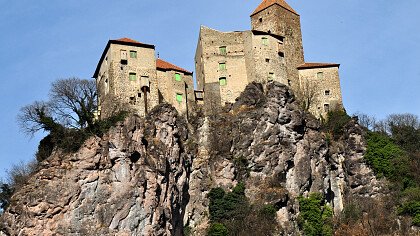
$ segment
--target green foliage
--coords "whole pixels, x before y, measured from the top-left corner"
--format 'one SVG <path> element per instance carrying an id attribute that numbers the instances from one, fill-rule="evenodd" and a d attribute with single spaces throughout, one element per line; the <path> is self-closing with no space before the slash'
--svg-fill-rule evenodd
<path id="1" fill-rule="evenodd" d="M 332 208 L 326 205 L 322 195 L 319 193 L 312 193 L 308 198 L 300 197 L 298 198 L 300 207 L 300 214 L 298 219 L 298 223 L 301 229 L 304 231 L 305 235 L 312 236 L 318 236 L 333 235 L 332 226 Z"/>
<path id="2" fill-rule="evenodd" d="M 404 152 L 398 145 L 394 144 L 390 138 L 383 134 L 374 132 L 370 132 L 366 135 L 367 145 L 367 150 L 365 156 L 367 162 L 375 171 L 379 176 L 384 176 L 391 179 L 396 180 L 400 180 L 405 178 L 402 175 L 408 172 L 408 166 L 406 157 Z"/>
<path id="3" fill-rule="evenodd" d="M 55 125 L 51 125 L 52 128 L 49 135 L 42 139 L 38 147 L 38 150 L 36 154 L 36 158 L 38 161 L 42 161 L 49 157 L 54 149 L 55 148 L 59 149 L 66 153 L 72 153 L 78 151 L 85 141 L 90 137 L 94 135 L 102 136 L 112 127 L 118 122 L 123 120 L 127 116 L 127 112 L 121 112 L 106 119 L 96 121 L 94 124 L 83 129 L 75 129 L 67 128 L 55 122 Z"/>
<path id="4" fill-rule="evenodd" d="M 339 110 L 330 111 L 327 116 L 327 119 L 323 122 L 322 129 L 330 134 L 332 138 L 337 139 L 344 134 L 344 128 L 347 123 L 351 120 L 351 117 L 347 115 L 347 114 L 344 110 L 338 109 Z"/>
<path id="5" fill-rule="evenodd" d="M 219 223 L 214 223 L 210 225 L 208 232 L 208 236 L 225 236 L 229 235 L 229 232 L 227 228 L 223 224 Z"/>
<path id="6" fill-rule="evenodd" d="M 270 235 L 275 228 L 276 224 L 275 218 L 277 210 L 274 206 L 269 204 L 265 205 L 250 205 L 245 195 L 245 187 L 243 183 L 239 183 L 236 187 L 233 188 L 231 192 L 226 193 L 222 188 L 212 188 L 208 195 L 210 202 L 209 209 L 211 224 L 207 235 L 246 235 L 250 232 L 253 232 L 253 235 Z"/>
<path id="7" fill-rule="evenodd" d="M 215 188 L 210 190 L 209 196 L 210 202 L 209 206 L 210 216 L 210 220 L 217 222 L 222 222 L 225 220 L 230 220 L 233 218 L 242 216 L 241 210 L 244 209 L 243 207 L 248 205 L 247 200 L 244 193 L 245 189 L 244 184 L 240 183 L 233 188 L 232 192 L 227 193 L 221 188 Z"/>
<path id="8" fill-rule="evenodd" d="M 185 225 L 183 229 L 183 235 L 186 236 L 191 236 L 192 230 L 190 226 L 189 225 Z"/>

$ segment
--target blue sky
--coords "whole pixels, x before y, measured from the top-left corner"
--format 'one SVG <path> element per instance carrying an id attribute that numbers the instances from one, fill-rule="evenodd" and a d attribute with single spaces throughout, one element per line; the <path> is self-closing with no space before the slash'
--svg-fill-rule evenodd
<path id="1" fill-rule="evenodd" d="M 0 178 L 5 176 L 5 171 L 14 163 L 31 160 L 34 154 L 42 133 L 31 139 L 20 132 L 16 122 L 16 117 L 21 107 L 34 101 L 47 99 L 50 83 L 59 78 L 73 77 L 90 78 L 108 40 L 124 37 L 129 37 L 139 41 L 156 45 L 161 58 L 193 71 L 195 50 L 200 24 L 224 31 L 245 30 L 250 28 L 249 14 L 259 5 L 260 0 L 214 0 L 210 1 L 128 0 L 121 1 L 101 0 L 82 1 L 78 0 L 55 1 L 47 0 L 16 0 L 12 1 L 0 0 L 0 66 L 1 70 L 0 103 L 1 108 L 0 125 Z M 332 62 L 341 64 L 340 73 L 344 105 L 349 113 L 362 112 L 382 118 L 389 114 L 407 112 L 420 115 L 420 47 L 417 45 L 420 41 L 420 0 L 391 1 L 377 0 L 316 0 L 288 0 L 289 4 L 301 15 L 302 31 L 306 62 Z"/>

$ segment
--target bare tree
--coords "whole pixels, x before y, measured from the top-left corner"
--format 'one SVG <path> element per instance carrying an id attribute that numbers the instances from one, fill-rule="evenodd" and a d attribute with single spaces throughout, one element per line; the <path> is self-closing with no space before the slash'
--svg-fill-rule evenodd
<path id="1" fill-rule="evenodd" d="M 40 130 L 49 131 L 57 130 L 64 127 L 67 128 L 83 129 L 94 124 L 94 112 L 97 108 L 96 93 L 96 85 L 94 80 L 86 80 L 75 78 L 69 78 L 67 79 L 61 79 L 53 82 L 50 91 L 50 101 L 47 102 L 37 101 L 32 104 L 22 107 L 18 118 L 18 122 L 22 130 L 26 133 L 32 135 Z"/>
<path id="2" fill-rule="evenodd" d="M 355 113 L 357 114 L 353 114 L 358 117 L 359 124 L 365 127 L 370 130 L 374 130 L 375 126 L 377 122 L 376 118 L 374 116 L 370 116 L 366 114 L 362 113 Z"/>
<path id="3" fill-rule="evenodd" d="M 37 132 L 42 130 L 47 131 L 51 131 L 56 123 L 52 117 L 50 104 L 40 101 L 35 101 L 34 103 L 25 106 L 21 108 L 20 113 L 17 118 L 20 127 L 23 132 L 29 135 L 33 135 Z"/>
<path id="4" fill-rule="evenodd" d="M 297 88 L 296 95 L 297 101 L 299 102 L 303 109 L 308 110 L 317 102 L 318 98 L 319 89 L 317 84 L 308 80 L 306 80 Z"/>
<path id="5" fill-rule="evenodd" d="M 85 128 L 92 125 L 94 121 L 94 112 L 97 108 L 96 95 L 96 84 L 94 80 L 89 80 L 74 78 L 69 78 L 67 79 L 60 79 L 52 83 L 52 86 L 50 92 L 50 102 L 52 111 L 63 125 L 75 128 Z"/>

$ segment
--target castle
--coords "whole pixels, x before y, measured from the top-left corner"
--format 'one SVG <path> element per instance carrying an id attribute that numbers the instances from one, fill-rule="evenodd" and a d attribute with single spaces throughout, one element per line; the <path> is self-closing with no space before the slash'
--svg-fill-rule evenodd
<path id="1" fill-rule="evenodd" d="M 126 38 L 109 41 L 104 50 L 93 77 L 96 79 L 98 91 L 98 110 L 100 118 L 108 117 L 121 107 L 132 110 L 139 115 L 143 116 L 156 105 L 165 102 L 172 104 L 180 113 L 186 114 L 197 105 L 202 105 L 205 112 L 235 101 L 248 84 L 254 81 L 262 83 L 277 81 L 287 85 L 305 102 L 310 112 L 318 117 L 325 117 L 326 113 L 332 109 L 343 107 L 338 70 L 340 64 L 328 63 L 305 63 L 299 14 L 283 0 L 263 0 L 251 15 L 251 30 L 245 31 L 221 32 L 201 25 L 195 59 L 197 89 L 194 91 L 193 73 L 163 60 L 155 57 L 155 46 Z"/>

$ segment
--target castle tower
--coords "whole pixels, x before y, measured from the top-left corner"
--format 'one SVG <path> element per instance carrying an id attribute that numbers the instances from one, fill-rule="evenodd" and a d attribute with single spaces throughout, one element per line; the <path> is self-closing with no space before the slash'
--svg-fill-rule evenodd
<path id="1" fill-rule="evenodd" d="M 299 79 L 297 67 L 304 63 L 304 56 L 301 31 L 300 18 L 299 14 L 283 0 L 263 0 L 259 6 L 254 11 L 251 15 L 251 20 L 252 30 L 265 32 L 283 37 L 284 41 L 283 49 L 284 51 L 284 59 L 288 80 L 290 80 L 290 85 L 295 89 L 298 84 Z"/>

